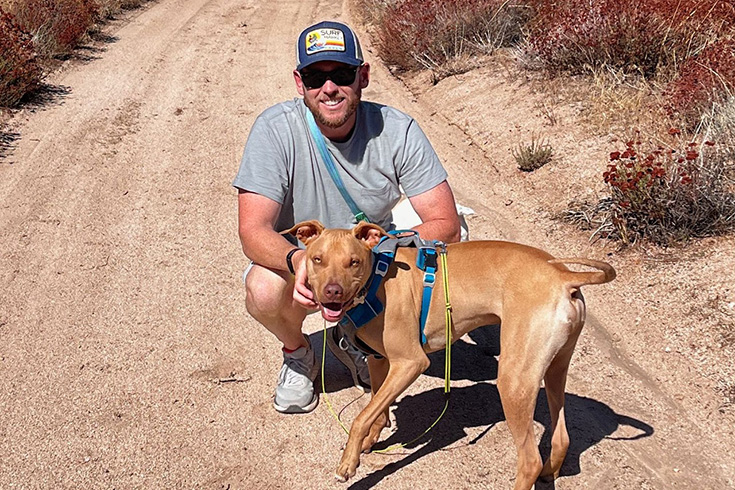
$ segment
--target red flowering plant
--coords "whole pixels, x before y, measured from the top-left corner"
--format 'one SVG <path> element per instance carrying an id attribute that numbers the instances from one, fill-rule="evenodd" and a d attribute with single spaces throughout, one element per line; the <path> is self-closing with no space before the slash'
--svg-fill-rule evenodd
<path id="1" fill-rule="evenodd" d="M 735 208 L 735 198 L 730 190 L 724 187 L 723 168 L 713 142 L 684 141 L 680 129 L 670 129 L 671 144 L 646 147 L 641 139 L 640 132 L 636 130 L 633 138 L 627 141 L 623 150 L 611 152 L 609 163 L 603 177 L 609 188 L 611 201 L 609 218 L 618 238 L 630 245 L 642 237 L 659 244 L 666 245 L 693 237 L 709 235 L 733 226 L 732 213 Z"/>

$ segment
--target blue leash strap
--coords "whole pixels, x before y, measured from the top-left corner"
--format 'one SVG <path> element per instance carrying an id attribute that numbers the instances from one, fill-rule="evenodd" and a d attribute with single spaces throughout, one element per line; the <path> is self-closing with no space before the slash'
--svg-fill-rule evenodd
<path id="1" fill-rule="evenodd" d="M 328 150 L 322 134 L 318 127 L 311 111 L 306 109 L 306 117 L 310 131 L 331 178 L 335 184 L 343 198 L 349 207 L 357 222 L 364 221 L 370 223 L 368 217 L 359 208 L 347 191 L 339 174 Z"/>

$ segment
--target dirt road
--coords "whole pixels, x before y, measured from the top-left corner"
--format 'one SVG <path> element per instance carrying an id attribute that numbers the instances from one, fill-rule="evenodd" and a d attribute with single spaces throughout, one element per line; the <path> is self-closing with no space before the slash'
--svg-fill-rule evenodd
<path id="1" fill-rule="evenodd" d="M 278 343 L 246 316 L 240 275 L 245 264 L 236 234 L 236 193 L 230 186 L 250 124 L 264 108 L 295 95 L 291 74 L 294 40 L 303 27 L 325 17 L 350 20 L 347 4 L 336 0 L 292 1 L 161 0 L 109 29 L 109 42 L 82 52 L 89 59 L 75 62 L 50 78 L 54 97 L 15 116 L 11 130 L 21 135 L 0 165 L 0 488 L 201 488 L 205 489 L 300 488 L 510 488 L 515 468 L 515 453 L 494 386 L 498 333 L 488 328 L 455 345 L 452 408 L 430 439 L 388 455 L 366 455 L 355 479 L 343 486 L 331 477 L 346 438 L 323 402 L 311 415 L 283 416 L 271 409 L 272 393 L 281 357 Z M 567 405 L 572 447 L 555 488 L 733 488 L 734 482 L 732 429 L 681 401 L 674 389 L 618 345 L 618 333 L 628 331 L 632 311 L 619 311 L 615 284 L 587 290 L 591 315 L 571 368 Z M 416 116 L 445 162 L 459 199 L 478 213 L 471 221 L 474 238 L 491 237 L 518 240 L 562 252 L 566 243 L 557 236 L 550 238 L 508 201 L 520 192 L 476 145 L 426 97 L 415 97 L 386 71 L 368 49 L 374 77 L 365 97 L 398 107 Z M 391 443 L 409 440 L 427 427 L 442 408 L 442 356 L 436 356 L 432 367 L 393 408 L 394 428 L 384 436 Z M 328 355 L 326 389 L 330 401 L 348 423 L 368 400 L 349 384 L 348 373 Z M 537 416 L 539 437 L 546 452 L 548 417 L 542 390 Z M 322 345 L 319 319 L 310 317 L 307 327 L 318 350 Z M 578 242 L 570 251 L 603 254 Z"/>

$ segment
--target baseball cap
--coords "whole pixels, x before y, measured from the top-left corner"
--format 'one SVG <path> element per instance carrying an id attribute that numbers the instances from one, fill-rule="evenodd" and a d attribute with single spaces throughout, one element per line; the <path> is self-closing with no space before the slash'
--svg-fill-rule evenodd
<path id="1" fill-rule="evenodd" d="M 360 44 L 356 35 L 350 27 L 342 23 L 333 21 L 324 21 L 307 28 L 301 32 L 296 47 L 297 65 L 296 69 L 300 70 L 314 63 L 321 61 L 334 61 L 353 66 L 361 65 L 364 60 Z"/>

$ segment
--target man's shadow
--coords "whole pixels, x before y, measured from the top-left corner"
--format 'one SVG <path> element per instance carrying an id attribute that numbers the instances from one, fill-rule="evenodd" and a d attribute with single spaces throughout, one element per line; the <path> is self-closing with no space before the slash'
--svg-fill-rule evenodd
<path id="1" fill-rule="evenodd" d="M 460 340 L 452 345 L 452 380 L 470 380 L 478 383 L 467 387 L 452 388 L 448 410 L 442 419 L 429 433 L 406 446 L 408 448 L 420 448 L 399 461 L 393 462 L 353 483 L 350 489 L 364 489 L 371 488 L 401 468 L 435 451 L 443 449 L 467 437 L 466 427 L 486 427 L 481 433 L 468 441 L 468 445 L 476 444 L 499 422 L 505 420 L 498 391 L 495 385 L 486 381 L 497 378 L 497 356 L 500 351 L 498 326 L 488 326 L 471 332 L 470 337 L 477 345 Z M 590 398 L 567 393 L 565 408 L 570 446 L 561 470 L 561 476 L 580 474 L 580 457 L 583 452 L 614 433 L 622 424 L 638 429 L 639 434 L 626 438 L 611 438 L 617 440 L 632 440 L 652 436 L 654 428 L 643 421 L 615 412 L 606 404 Z M 373 447 L 377 450 L 410 440 L 432 425 L 444 406 L 443 387 L 418 394 L 402 396 L 392 409 L 396 422 L 397 431 Z M 548 457 L 550 450 L 550 417 L 544 389 L 540 389 L 534 418 L 545 427 L 539 446 L 543 460 Z M 444 350 L 430 355 L 431 365 L 425 374 L 437 378 L 444 378 Z M 538 481 L 536 488 L 555 489 L 554 482 L 545 484 Z M 338 388 L 329 383 L 326 391 Z M 514 447 L 509 439 L 509 447 Z"/>

